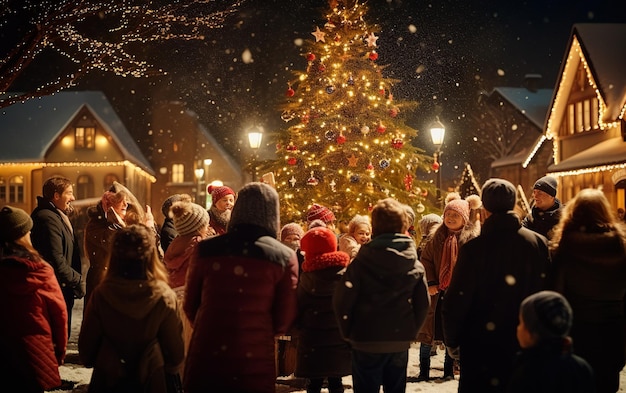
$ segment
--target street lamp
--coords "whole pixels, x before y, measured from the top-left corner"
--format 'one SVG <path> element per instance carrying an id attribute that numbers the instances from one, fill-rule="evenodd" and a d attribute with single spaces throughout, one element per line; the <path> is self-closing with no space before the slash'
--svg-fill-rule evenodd
<path id="1" fill-rule="evenodd" d="M 201 204 L 199 205 L 204 205 L 201 201 L 201 197 L 202 193 L 201 186 L 202 180 L 204 176 L 204 169 L 202 168 L 198 168 L 194 170 L 194 173 L 197 181 L 196 194 L 196 203 Z"/>
<path id="2" fill-rule="evenodd" d="M 443 152 L 442 153 L 441 147 L 443 144 L 445 133 L 445 127 L 440 121 L 437 115 L 435 122 L 432 123 L 430 127 L 430 132 L 432 141 L 436 148 L 434 156 L 433 168 L 437 174 L 437 200 L 442 210 L 444 209 L 443 202 L 444 202 L 441 193 L 442 182 L 441 177 L 441 166 L 442 164 L 440 158 Z"/>
<path id="3" fill-rule="evenodd" d="M 261 145 L 263 135 L 262 128 L 258 127 L 259 126 L 255 126 L 250 129 L 248 133 L 248 137 L 250 148 L 254 151 L 253 155 L 252 170 L 253 181 L 256 181 L 256 153 Z"/>

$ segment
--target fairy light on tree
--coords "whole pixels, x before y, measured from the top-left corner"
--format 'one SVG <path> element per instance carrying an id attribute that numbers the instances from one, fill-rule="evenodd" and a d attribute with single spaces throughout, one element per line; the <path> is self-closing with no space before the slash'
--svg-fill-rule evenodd
<path id="1" fill-rule="evenodd" d="M 311 39 L 305 42 L 303 55 L 307 61 L 306 70 L 295 73 L 294 79 L 287 83 L 281 117 L 288 125 L 279 132 L 277 147 L 278 159 L 267 163 L 263 169 L 273 172 L 281 199 L 281 218 L 287 221 L 301 219 L 310 204 L 317 202 L 331 207 L 338 216 L 348 219 L 355 214 L 365 214 L 380 198 L 393 197 L 418 209 L 419 214 L 426 209 L 428 192 L 433 186 L 415 179 L 419 171 L 429 172 L 432 159 L 412 144 L 417 132 L 405 124 L 404 118 L 408 112 L 417 106 L 417 102 L 396 100 L 393 96 L 393 87 L 398 81 L 384 77 L 378 49 L 379 29 L 366 22 L 367 5 L 353 0 L 331 1 L 324 26 L 317 26 L 311 33 Z"/>
<path id="2" fill-rule="evenodd" d="M 56 76 L 31 91 L 11 94 L 0 98 L 0 108 L 25 100 L 54 93 L 72 86 L 82 77 L 94 69 L 126 77 L 147 77 L 165 74 L 165 71 L 138 57 L 143 44 L 175 40 L 203 40 L 208 30 L 221 28 L 226 18 L 238 9 L 243 0 L 180 0 L 172 2 L 137 0 L 82 1 L 68 0 L 46 1 L 16 0 L 4 5 L 0 18 L 0 29 L 12 28 L 9 19 L 24 21 L 19 30 L 24 32 L 16 43 L 0 61 L 0 95 L 7 94 L 26 68 L 45 50 L 52 50 L 70 60 L 75 68 L 63 75 Z"/>

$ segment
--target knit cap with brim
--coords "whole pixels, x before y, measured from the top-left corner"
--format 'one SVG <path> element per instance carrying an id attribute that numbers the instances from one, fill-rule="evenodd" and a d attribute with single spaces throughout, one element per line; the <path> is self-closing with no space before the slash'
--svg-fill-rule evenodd
<path id="1" fill-rule="evenodd" d="M 302 227 L 297 223 L 293 222 L 294 223 L 289 223 L 283 226 L 281 230 L 280 236 L 280 240 L 282 241 L 288 236 L 292 235 L 296 235 L 301 239 L 304 234 L 304 231 Z"/>
<path id="2" fill-rule="evenodd" d="M 482 188 L 481 193 L 482 204 L 486 210 L 492 213 L 505 213 L 515 208 L 517 192 L 513 184 L 506 180 L 497 178 L 493 178 L 486 181 Z"/>
<path id="3" fill-rule="evenodd" d="M 30 216 L 22 209 L 6 205 L 0 211 L 0 241 L 7 242 L 11 242 L 21 238 L 31 230 L 33 226 L 33 222 Z"/>
<path id="4" fill-rule="evenodd" d="M 173 204 L 171 208 L 174 226 L 179 235 L 183 236 L 196 233 L 208 225 L 210 219 L 207 210 L 195 203 L 182 201 L 178 201 Z"/>
<path id="5" fill-rule="evenodd" d="M 308 224 L 317 219 L 321 220 L 326 224 L 336 220 L 334 213 L 326 207 L 316 203 L 315 203 L 308 209 L 306 217 Z"/>
<path id="6" fill-rule="evenodd" d="M 280 213 L 279 198 L 275 189 L 267 184 L 258 182 L 254 182 L 246 185 L 237 193 L 237 203 L 234 205 L 229 223 L 227 232 L 240 225 L 254 225 L 265 229 L 272 237 L 277 238 L 279 234 L 280 226 Z"/>
<path id="7" fill-rule="evenodd" d="M 225 186 L 220 186 L 210 185 L 208 186 L 207 187 L 207 192 L 212 195 L 211 196 L 212 201 L 213 205 L 223 198 L 228 195 L 231 195 L 236 196 L 235 192 L 229 187 Z"/>

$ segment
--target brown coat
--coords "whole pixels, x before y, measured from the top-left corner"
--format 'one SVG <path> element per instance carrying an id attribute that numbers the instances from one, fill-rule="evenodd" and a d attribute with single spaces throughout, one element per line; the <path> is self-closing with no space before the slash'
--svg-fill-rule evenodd
<path id="1" fill-rule="evenodd" d="M 94 368 L 88 392 L 99 392 L 118 391 L 123 385 L 124 391 L 143 391 L 155 393 L 165 392 L 165 372 L 177 373 L 184 357 L 182 330 L 182 323 L 178 313 L 176 295 L 165 282 L 158 281 L 132 280 L 120 278 L 110 278 L 104 280 L 94 291 L 86 309 L 78 343 L 80 359 L 85 366 Z"/>
<path id="2" fill-rule="evenodd" d="M 426 278 L 429 286 L 438 285 L 444 243 L 448 234 L 448 228 L 442 223 L 433 229 L 433 234 L 425 244 L 421 254 L 420 261 L 424 266 L 426 274 Z M 434 340 L 443 340 L 441 326 L 436 326 L 436 321 L 440 320 L 436 313 L 438 313 L 439 294 L 431 296 L 431 304 L 425 321 L 417 336 L 416 341 L 431 345 Z M 462 230 L 459 236 L 458 241 L 459 248 L 465 243 L 479 235 L 480 231 L 480 227 L 477 223 L 472 225 L 466 225 Z"/>

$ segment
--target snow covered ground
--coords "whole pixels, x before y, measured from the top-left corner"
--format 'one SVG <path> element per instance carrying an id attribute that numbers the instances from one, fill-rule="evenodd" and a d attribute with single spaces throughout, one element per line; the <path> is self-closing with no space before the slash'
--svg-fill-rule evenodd
<path id="1" fill-rule="evenodd" d="M 60 369 L 62 379 L 73 383 L 73 387 L 66 390 L 55 390 L 54 393 L 86 393 L 92 370 L 81 366 L 78 357 L 77 340 L 79 333 L 81 319 L 82 321 L 83 304 L 82 300 L 76 302 L 73 312 L 73 326 L 65 363 Z M 458 386 L 458 375 L 454 381 L 440 382 L 436 380 L 427 382 L 408 382 L 406 393 L 450 393 L 457 392 Z M 276 393 L 305 393 L 305 389 L 301 385 L 300 381 L 287 377 L 280 378 L 276 389 Z M 419 347 L 416 343 L 409 353 L 408 377 L 417 377 L 419 370 L 418 351 Z M 443 362 L 444 354 L 441 349 L 431 360 L 431 377 L 437 377 L 443 375 Z M 626 367 L 621 373 L 619 392 L 626 393 Z M 343 381 L 346 386 L 352 386 L 351 377 L 344 377 Z M 347 388 L 344 393 L 353 393 L 353 389 Z"/>

